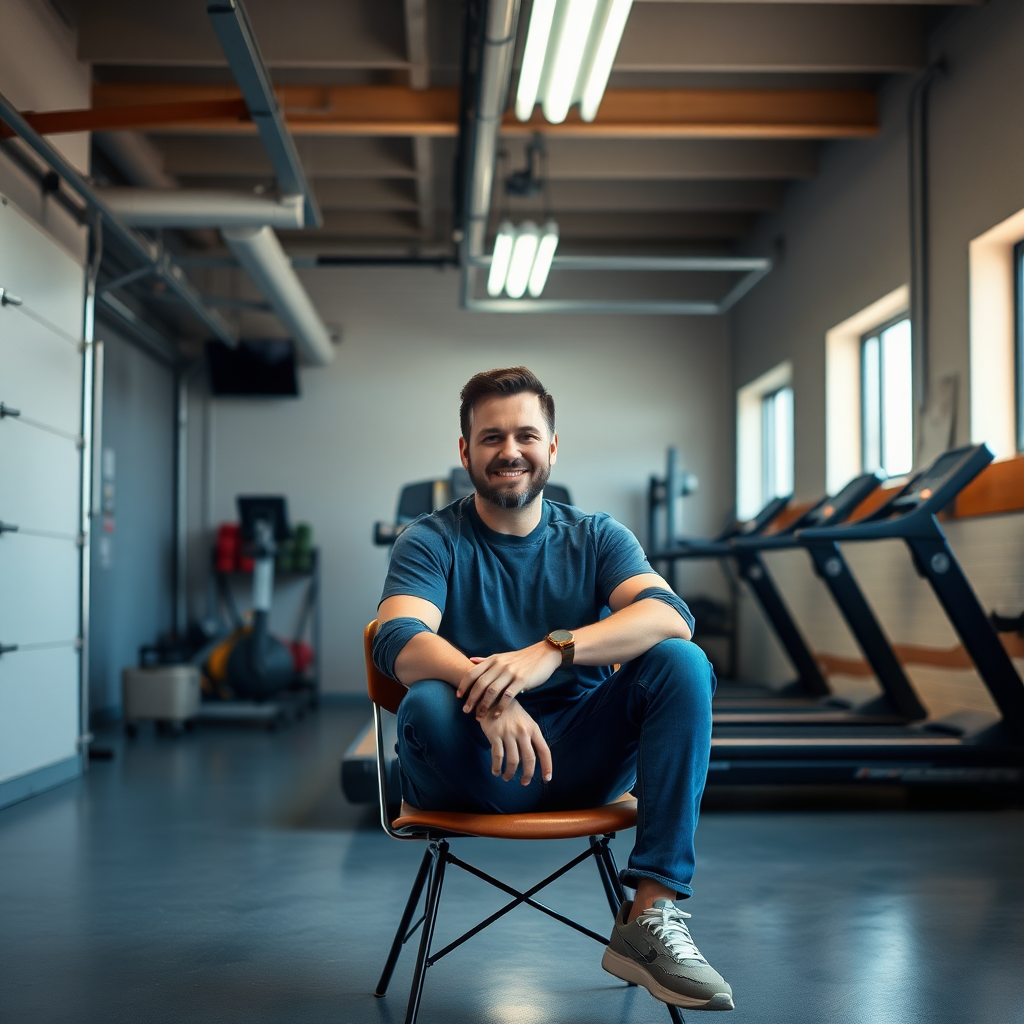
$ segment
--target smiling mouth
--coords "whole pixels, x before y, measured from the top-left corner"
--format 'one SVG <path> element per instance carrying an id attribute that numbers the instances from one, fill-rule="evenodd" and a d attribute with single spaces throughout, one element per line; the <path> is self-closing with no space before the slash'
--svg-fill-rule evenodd
<path id="1" fill-rule="evenodd" d="M 491 475 L 499 479 L 509 481 L 515 480 L 526 475 L 527 471 L 524 469 L 503 469 L 491 471 Z"/>

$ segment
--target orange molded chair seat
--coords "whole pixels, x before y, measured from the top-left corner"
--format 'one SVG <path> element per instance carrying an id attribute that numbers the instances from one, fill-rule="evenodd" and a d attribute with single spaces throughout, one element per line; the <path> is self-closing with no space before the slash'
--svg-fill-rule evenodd
<path id="1" fill-rule="evenodd" d="M 429 831 L 436 834 L 515 839 L 548 839 L 577 838 L 612 833 L 635 827 L 637 820 L 637 801 L 628 793 L 612 803 L 593 809 L 534 812 L 515 814 L 492 814 L 437 811 L 422 811 L 402 801 L 400 816 L 391 825 L 397 831 Z"/>

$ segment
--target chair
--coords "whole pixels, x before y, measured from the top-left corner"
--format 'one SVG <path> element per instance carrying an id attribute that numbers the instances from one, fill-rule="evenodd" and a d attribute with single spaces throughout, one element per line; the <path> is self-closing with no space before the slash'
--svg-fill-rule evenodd
<path id="1" fill-rule="evenodd" d="M 372 648 L 378 625 L 375 619 L 364 630 L 364 650 L 369 694 L 373 707 L 381 822 L 385 832 L 395 840 L 426 842 L 426 848 L 374 994 L 383 998 L 404 944 L 422 927 L 405 1023 L 414 1024 L 418 1013 L 426 970 L 459 946 L 521 904 L 528 905 L 606 946 L 608 938 L 549 908 L 534 898 L 542 889 L 588 858 L 594 858 L 611 912 L 615 915 L 625 897 L 609 842 L 617 831 L 635 826 L 637 819 L 636 801 L 628 794 L 603 807 L 574 811 L 555 811 L 505 815 L 420 810 L 403 801 L 396 802 L 390 790 L 383 738 L 382 709 L 396 714 L 407 689 L 401 683 L 377 670 L 372 658 Z M 529 840 L 588 837 L 588 848 L 523 893 L 451 853 L 449 838 L 470 837 Z M 512 897 L 508 903 L 438 951 L 430 952 L 446 869 L 452 864 L 483 880 Z M 666 1004 L 674 1024 L 684 1024 L 677 1007 Z M 422 915 L 412 924 L 424 887 L 427 893 Z"/>

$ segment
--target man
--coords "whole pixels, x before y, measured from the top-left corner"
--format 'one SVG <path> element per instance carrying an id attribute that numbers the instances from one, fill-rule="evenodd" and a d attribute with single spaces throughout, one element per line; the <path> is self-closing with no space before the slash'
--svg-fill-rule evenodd
<path id="1" fill-rule="evenodd" d="M 421 809 L 507 813 L 600 806 L 632 789 L 638 800 L 637 841 L 620 879 L 637 894 L 621 907 L 601 965 L 615 976 L 643 985 L 661 1000 L 689 1008 L 733 1009 L 731 988 L 698 952 L 676 900 L 692 895 L 695 830 L 709 759 L 714 674 L 703 652 L 690 641 L 694 621 L 684 602 L 652 570 L 633 534 L 604 513 L 590 514 L 542 499 L 558 448 L 553 399 L 527 368 L 515 367 L 476 374 L 462 390 L 460 454 L 476 492 L 408 526 L 394 547 L 380 608 L 374 658 L 378 667 L 410 688 L 399 712 L 399 752 L 404 798 Z"/>

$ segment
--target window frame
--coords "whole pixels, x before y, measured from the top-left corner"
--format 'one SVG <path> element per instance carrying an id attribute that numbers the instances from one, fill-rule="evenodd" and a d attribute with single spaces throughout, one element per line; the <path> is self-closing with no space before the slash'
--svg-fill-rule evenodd
<path id="1" fill-rule="evenodd" d="M 882 336 L 889 329 L 904 321 L 910 321 L 910 314 L 908 310 L 903 310 L 861 334 L 859 342 L 860 399 L 860 428 L 861 472 L 871 472 L 879 469 L 889 474 L 884 464 L 885 442 L 885 395 L 884 360 Z M 877 338 L 878 349 L 878 466 L 868 467 L 867 462 L 867 422 L 865 414 L 867 406 L 867 375 L 865 371 L 865 351 L 867 342 Z M 915 435 L 913 417 L 911 417 L 911 451 L 914 451 Z M 913 388 L 913 364 L 911 370 L 911 379 Z"/>
<path id="2" fill-rule="evenodd" d="M 776 412 L 779 395 L 787 391 L 789 395 L 789 456 L 790 482 L 787 490 L 789 495 L 793 494 L 795 471 L 795 393 L 791 382 L 786 382 L 761 395 L 761 434 L 762 506 L 774 498 L 788 496 L 777 493 L 778 465 L 776 456 L 778 439 L 777 435 L 778 419 Z"/>

